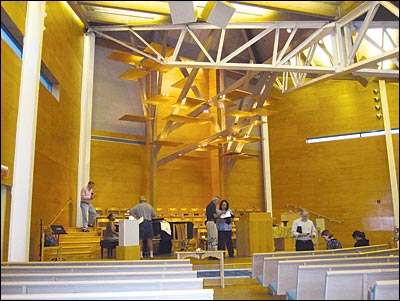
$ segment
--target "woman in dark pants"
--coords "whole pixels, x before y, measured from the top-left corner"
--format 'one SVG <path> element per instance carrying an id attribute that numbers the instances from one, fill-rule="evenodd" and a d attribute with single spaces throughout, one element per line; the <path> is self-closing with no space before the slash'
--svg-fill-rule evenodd
<path id="1" fill-rule="evenodd" d="M 234 257 L 234 253 L 232 241 L 232 223 L 234 215 L 229 207 L 228 201 L 222 200 L 217 211 L 217 214 L 225 210 L 226 210 L 226 213 L 222 215 L 216 220 L 216 224 L 218 232 L 218 250 L 225 250 L 225 245 L 228 251 L 229 257 Z"/>

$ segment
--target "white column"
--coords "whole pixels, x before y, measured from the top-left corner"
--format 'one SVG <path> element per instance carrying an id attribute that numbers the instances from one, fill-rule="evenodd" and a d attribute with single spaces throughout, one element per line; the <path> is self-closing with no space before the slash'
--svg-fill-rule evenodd
<path id="1" fill-rule="evenodd" d="M 270 213 L 272 218 L 272 192 L 271 183 L 270 164 L 269 141 L 268 122 L 268 118 L 264 116 L 261 116 L 261 120 L 267 122 L 261 125 L 261 137 L 263 138 L 262 143 L 262 154 L 263 170 L 264 188 L 264 192 L 265 210 Z"/>
<path id="2" fill-rule="evenodd" d="M 27 1 L 27 7 L 25 31 L 23 50 L 21 78 L 20 88 L 15 150 L 11 207 L 10 218 L 9 246 L 8 259 L 11 262 L 22 262 L 29 261 L 30 230 L 31 218 L 31 211 L 33 176 L 36 135 L 37 114 L 40 72 L 43 34 L 46 1 Z"/>
<path id="3" fill-rule="evenodd" d="M 81 189 L 89 182 L 90 166 L 90 157 L 91 135 L 92 111 L 93 89 L 94 60 L 95 50 L 95 34 L 91 32 L 85 34 L 84 39 L 83 67 L 82 74 L 81 105 L 80 132 L 79 155 L 77 188 L 76 209 L 76 227 L 82 227 L 82 215 L 80 207 L 80 195 Z"/>
<path id="4" fill-rule="evenodd" d="M 386 147 L 388 159 L 389 172 L 390 178 L 391 190 L 393 206 L 395 222 L 396 229 L 399 227 L 399 195 L 397 177 L 392 138 L 389 112 L 385 81 L 383 80 L 379 80 L 379 86 L 381 102 L 383 117 L 385 133 Z"/>
<path id="5" fill-rule="evenodd" d="M 3 261 L 3 253 L 4 237 L 5 219 L 5 215 L 7 207 L 6 208 L 7 198 L 7 186 L 5 185 L 1 185 L 1 255 L 0 260 Z"/>

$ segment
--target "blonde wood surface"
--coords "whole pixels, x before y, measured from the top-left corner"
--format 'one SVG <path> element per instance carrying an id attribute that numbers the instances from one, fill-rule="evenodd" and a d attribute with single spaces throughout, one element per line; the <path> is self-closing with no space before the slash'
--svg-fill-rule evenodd
<path id="1" fill-rule="evenodd" d="M 236 222 L 237 251 L 238 256 L 250 256 L 254 253 L 261 252 L 274 252 L 274 244 L 272 230 L 272 220 L 270 214 L 265 212 L 251 212 L 253 213 L 248 213 L 241 216 L 240 220 Z"/>

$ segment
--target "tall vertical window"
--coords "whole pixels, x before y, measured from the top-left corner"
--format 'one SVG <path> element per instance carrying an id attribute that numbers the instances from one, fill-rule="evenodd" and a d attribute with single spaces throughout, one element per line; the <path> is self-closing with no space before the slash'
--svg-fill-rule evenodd
<path id="1" fill-rule="evenodd" d="M 59 84 L 55 78 L 42 62 L 42 65 L 40 75 L 40 81 L 53 96 L 59 101 Z M 23 49 L 22 45 L 17 40 L 3 24 L 1 24 L 1 37 L 9 46 L 15 53 L 22 60 Z"/>

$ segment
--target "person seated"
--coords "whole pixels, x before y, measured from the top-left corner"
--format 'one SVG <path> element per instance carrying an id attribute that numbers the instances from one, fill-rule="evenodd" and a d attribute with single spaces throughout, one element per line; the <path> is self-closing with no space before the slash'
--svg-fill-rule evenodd
<path id="1" fill-rule="evenodd" d="M 369 246 L 369 240 L 365 238 L 365 233 L 357 230 L 353 232 L 352 236 L 355 241 L 354 247 Z"/>
<path id="2" fill-rule="evenodd" d="M 340 241 L 339 241 L 333 237 L 333 235 L 329 230 L 325 230 L 321 232 L 321 236 L 327 241 L 327 250 L 333 249 L 337 249 L 342 248 Z"/>
<path id="3" fill-rule="evenodd" d="M 104 233 L 104 240 L 118 241 L 119 239 L 119 233 L 116 231 L 114 223 L 115 219 L 115 216 L 111 212 L 107 217 L 109 220 L 106 226 L 106 229 Z"/>

